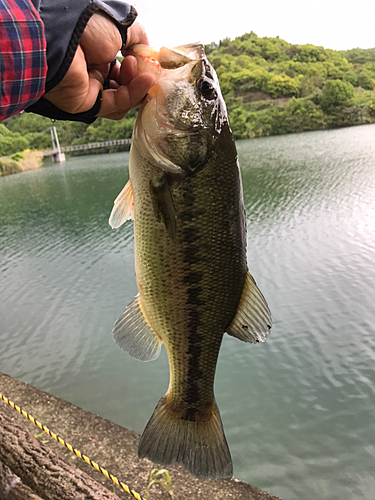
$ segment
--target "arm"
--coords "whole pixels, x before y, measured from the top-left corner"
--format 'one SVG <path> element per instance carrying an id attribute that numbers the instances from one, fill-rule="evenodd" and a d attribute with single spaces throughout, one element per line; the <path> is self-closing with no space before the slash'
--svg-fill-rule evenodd
<path id="1" fill-rule="evenodd" d="M 7 0 L 6 2 L 1 0 L 0 5 L 0 121 L 21 111 L 26 107 L 39 99 L 44 93 L 47 70 L 46 47 L 43 24 L 35 8 L 26 0 Z"/>

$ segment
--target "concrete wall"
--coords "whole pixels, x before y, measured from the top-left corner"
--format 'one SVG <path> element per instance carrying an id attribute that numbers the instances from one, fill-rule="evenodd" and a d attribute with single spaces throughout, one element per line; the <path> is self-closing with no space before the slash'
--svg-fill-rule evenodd
<path id="1" fill-rule="evenodd" d="M 22 382 L 0 373 L 0 392 L 68 442 L 137 492 L 142 495 L 147 485 L 150 472 L 156 466 L 146 459 L 138 460 L 137 453 L 139 435 L 122 427 Z M 175 500 L 281 500 L 257 488 L 234 478 L 227 480 L 200 480 L 192 476 L 180 466 L 172 466 L 167 468 L 170 472 Z M 126 499 L 132 498 L 83 461 L 46 435 L 39 439 L 47 440 L 46 446 L 78 467 L 119 497 Z M 0 410 L 25 429 L 34 435 L 41 433 L 39 429 L 24 417 L 0 400 Z M 160 499 L 170 500 L 170 496 L 161 486 L 157 485 L 150 490 L 149 500 Z"/>

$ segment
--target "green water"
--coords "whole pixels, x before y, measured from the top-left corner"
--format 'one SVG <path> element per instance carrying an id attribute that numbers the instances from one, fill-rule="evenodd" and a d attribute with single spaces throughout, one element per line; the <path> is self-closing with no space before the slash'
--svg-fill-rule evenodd
<path id="1" fill-rule="evenodd" d="M 275 322 L 267 343 L 249 346 L 226 336 L 220 354 L 215 389 L 235 467 L 236 476 L 287 500 L 316 499 L 375 499 L 375 290 L 375 125 L 338 130 L 249 140 L 238 142 L 248 226 L 248 260 L 251 271 L 269 303 Z M 107 223 L 113 201 L 127 179 L 127 153 L 70 158 L 65 164 L 0 179 L 0 370 L 141 433 L 168 382 L 168 369 L 165 351 L 156 362 L 144 363 L 132 359 L 115 346 L 111 338 L 112 325 L 136 293 L 132 223 L 114 232 Z"/>

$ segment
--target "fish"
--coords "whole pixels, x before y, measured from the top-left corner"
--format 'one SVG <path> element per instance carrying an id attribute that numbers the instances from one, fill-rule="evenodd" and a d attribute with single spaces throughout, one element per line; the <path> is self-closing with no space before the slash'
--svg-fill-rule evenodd
<path id="1" fill-rule="evenodd" d="M 135 270 L 138 293 L 115 323 L 112 334 L 117 345 L 131 356 L 142 361 L 157 359 L 163 343 L 168 357 L 170 376 L 168 391 L 160 400 L 144 430 L 139 443 L 138 456 L 164 466 L 179 463 L 197 478 L 230 478 L 233 474 L 233 465 L 221 418 L 214 394 L 215 371 L 224 333 L 249 343 L 265 342 L 271 328 L 271 314 L 267 303 L 248 270 L 246 223 L 239 161 L 217 75 L 205 55 L 203 46 L 199 43 L 170 48 L 156 49 L 140 45 L 133 46 L 132 53 L 137 59 L 139 71 L 152 71 L 157 77 L 138 113 L 134 127 L 129 158 L 129 180 L 116 199 L 109 220 L 111 226 L 116 229 L 131 218 L 134 222 Z"/>

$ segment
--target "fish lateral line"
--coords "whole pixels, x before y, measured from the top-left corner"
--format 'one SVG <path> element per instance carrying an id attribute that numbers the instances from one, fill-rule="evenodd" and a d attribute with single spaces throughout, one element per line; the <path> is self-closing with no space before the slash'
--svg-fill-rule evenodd
<path id="1" fill-rule="evenodd" d="M 135 260 L 136 275 L 139 293 L 116 322 L 113 331 L 114 341 L 128 354 L 144 362 L 158 358 L 163 338 L 169 362 L 170 382 L 167 394 L 161 398 L 143 432 L 138 449 L 138 456 L 166 466 L 179 462 L 197 477 L 218 479 L 232 476 L 233 466 L 220 415 L 214 396 L 214 380 L 220 347 L 225 332 L 245 342 L 260 343 L 267 339 L 272 322 L 268 305 L 247 268 L 246 259 L 246 221 L 238 157 L 217 75 L 206 58 L 201 43 L 173 49 L 135 46 L 134 51 L 140 71 L 152 70 L 158 74 L 157 81 L 140 109 L 135 123 L 129 160 L 130 184 L 119 199 L 115 222 L 127 221 L 133 201 Z"/>

